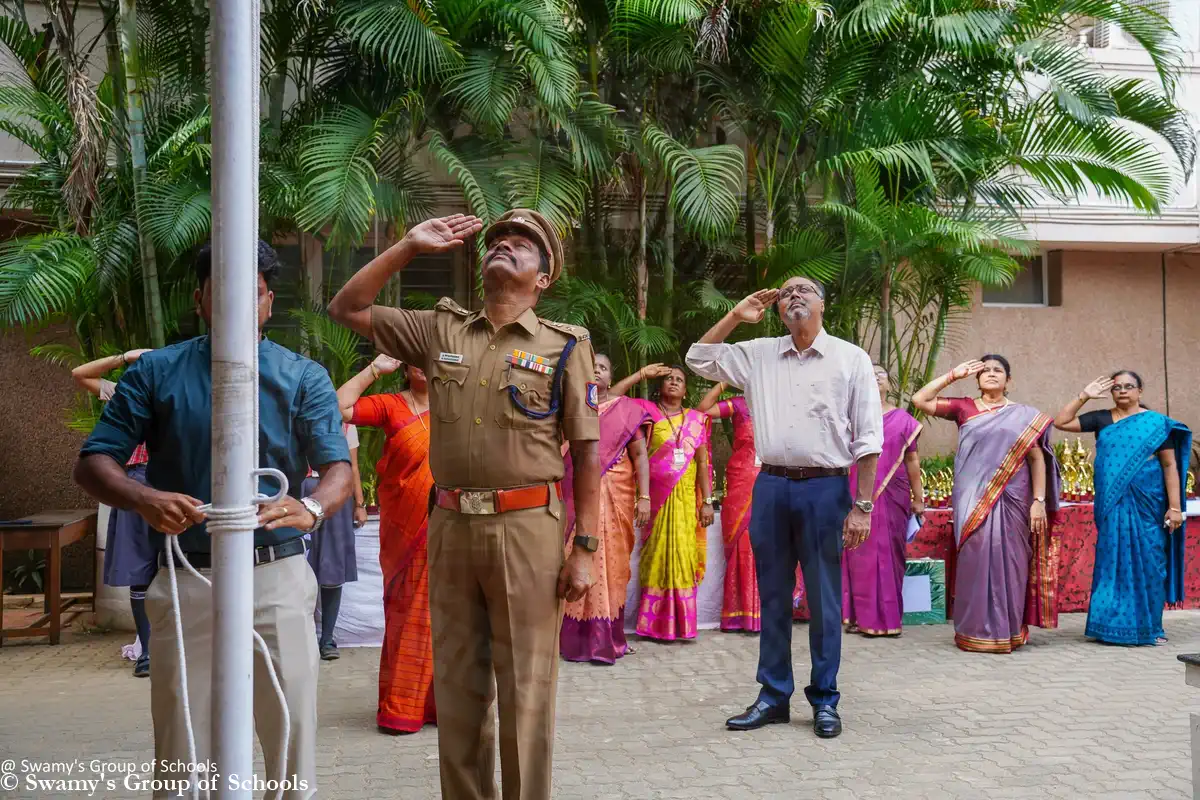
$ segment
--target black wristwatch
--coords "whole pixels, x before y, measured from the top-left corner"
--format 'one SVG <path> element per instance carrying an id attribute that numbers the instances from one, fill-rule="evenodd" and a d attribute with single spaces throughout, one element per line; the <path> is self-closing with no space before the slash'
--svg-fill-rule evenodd
<path id="1" fill-rule="evenodd" d="M 599 545 L 599 538 L 592 536 L 576 535 L 573 540 L 574 545 L 592 553 L 597 552 Z"/>

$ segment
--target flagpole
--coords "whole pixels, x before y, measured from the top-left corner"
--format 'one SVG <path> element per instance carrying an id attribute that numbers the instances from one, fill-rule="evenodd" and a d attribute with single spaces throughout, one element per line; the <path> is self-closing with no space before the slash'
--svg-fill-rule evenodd
<path id="1" fill-rule="evenodd" d="M 213 276 L 212 353 L 212 517 L 220 518 L 220 531 L 212 534 L 212 753 L 220 777 L 215 793 L 218 798 L 252 798 L 249 784 L 230 785 L 230 776 L 250 781 L 253 771 L 253 557 L 258 429 L 258 386 L 257 257 L 259 21 L 257 0 L 211 0 Z"/>

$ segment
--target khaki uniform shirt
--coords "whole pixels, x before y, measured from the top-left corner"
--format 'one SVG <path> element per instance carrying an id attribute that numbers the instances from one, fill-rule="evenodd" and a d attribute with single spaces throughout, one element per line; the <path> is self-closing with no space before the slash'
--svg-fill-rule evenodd
<path id="1" fill-rule="evenodd" d="M 599 423 L 594 390 L 594 357 L 587 330 L 541 319 L 530 308 L 518 320 L 494 331 L 482 311 L 469 312 L 445 298 L 431 311 L 415 311 L 374 305 L 371 310 L 372 335 L 378 350 L 424 371 L 428 379 L 431 428 L 430 466 L 436 484 L 442 488 L 501 489 L 558 481 L 565 475 L 561 441 L 599 440 Z M 508 356 L 523 353 L 538 356 L 556 372 L 564 368 L 559 357 L 572 336 L 577 342 L 565 365 L 558 412 L 540 420 L 525 414 L 511 398 L 510 387 L 524 406 L 534 412 L 550 411 L 554 375 L 511 363 Z"/>

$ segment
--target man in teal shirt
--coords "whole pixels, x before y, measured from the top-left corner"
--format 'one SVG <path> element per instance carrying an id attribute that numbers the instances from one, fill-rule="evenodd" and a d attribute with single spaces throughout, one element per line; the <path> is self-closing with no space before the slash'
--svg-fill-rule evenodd
<path id="1" fill-rule="evenodd" d="M 318 657 L 313 620 L 318 585 L 305 557 L 305 533 L 320 536 L 319 523 L 347 499 L 351 491 L 351 469 L 336 394 L 328 373 L 318 364 L 263 338 L 259 345 L 259 466 L 279 469 L 288 476 L 289 494 L 278 502 L 260 506 L 255 536 L 255 628 L 266 641 L 288 703 L 291 722 L 287 772 L 296 778 L 286 797 L 305 798 L 315 791 L 316 692 Z M 211 499 L 211 343 L 203 336 L 144 354 L 124 375 L 83 449 L 73 475 L 80 486 L 104 504 L 140 513 L 160 541 L 164 534 L 177 535 L 190 564 L 204 572 L 210 565 L 210 541 L 200 507 Z M 181 766 L 189 762 L 178 653 L 167 574 L 161 569 L 147 592 L 146 604 L 151 623 L 151 649 L 156 655 L 151 681 L 157 779 L 179 779 Z M 181 568 L 177 577 L 188 670 L 188 694 L 199 763 L 210 758 L 211 590 Z M 255 660 L 255 716 L 268 778 L 276 778 L 283 716 L 271 689 L 265 666 Z M 260 330 L 270 316 L 273 295 L 269 287 L 280 266 L 273 249 L 260 241 L 258 249 L 258 316 Z M 212 325 L 211 249 L 205 246 L 196 259 L 197 300 L 203 320 Z M 122 466 L 142 440 L 150 455 L 146 487 L 127 477 Z M 320 482 L 310 496 L 301 498 L 299 489 L 311 463 L 320 471 Z M 259 491 L 271 496 L 278 488 L 263 480 Z"/>

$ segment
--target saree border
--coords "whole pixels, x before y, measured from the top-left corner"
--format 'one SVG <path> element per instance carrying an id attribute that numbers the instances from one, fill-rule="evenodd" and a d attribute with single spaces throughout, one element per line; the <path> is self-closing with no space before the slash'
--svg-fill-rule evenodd
<path id="1" fill-rule="evenodd" d="M 969 652 L 994 653 L 1010 653 L 1016 649 L 1028 643 L 1028 631 L 1027 626 L 1023 625 L 1020 633 L 1008 638 L 994 640 L 968 636 L 963 634 L 955 633 L 955 644 L 962 650 Z"/>
<path id="2" fill-rule="evenodd" d="M 1029 451 L 1038 441 L 1052 423 L 1052 419 L 1044 413 L 1038 412 L 1012 446 L 990 480 L 984 492 L 965 522 L 959 538 L 958 549 L 960 550 L 970 536 L 984 521 L 991 512 L 1008 482 L 1020 467 Z"/>
<path id="3" fill-rule="evenodd" d="M 901 465 L 904 463 L 906 453 L 913 443 L 923 430 L 923 425 L 918 422 L 916 427 L 901 449 L 900 454 L 895 464 L 893 465 L 877 488 L 873 496 L 873 501 L 878 501 Z"/>

